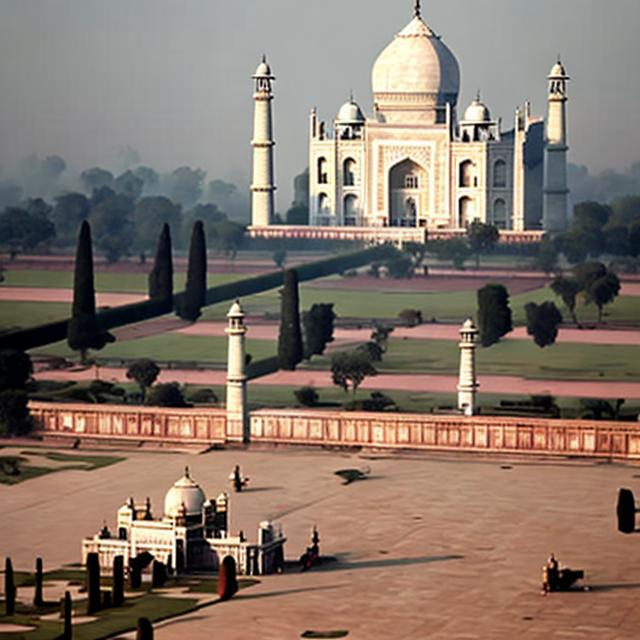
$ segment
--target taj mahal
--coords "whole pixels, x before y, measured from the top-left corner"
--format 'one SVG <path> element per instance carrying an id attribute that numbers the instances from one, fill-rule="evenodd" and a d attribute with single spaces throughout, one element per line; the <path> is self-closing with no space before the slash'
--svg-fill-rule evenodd
<path id="1" fill-rule="evenodd" d="M 274 75 L 265 57 L 255 72 L 252 203 L 251 235 L 261 237 L 311 237 L 386 240 L 399 236 L 413 240 L 462 232 L 475 220 L 495 225 L 506 236 L 539 239 L 541 231 L 552 233 L 564 230 L 568 224 L 567 156 L 567 85 L 569 78 L 559 58 L 548 75 L 547 119 L 533 114 L 529 101 L 517 108 L 509 127 L 493 115 L 479 93 L 459 115 L 460 66 L 453 52 L 423 18 L 420 2 L 416 1 L 413 18 L 380 54 L 372 67 L 373 110 L 369 115 L 352 97 L 339 108 L 331 126 L 321 119 L 315 108 L 311 111 L 309 125 L 309 226 L 293 228 L 275 223 L 274 173 L 275 147 L 272 113 Z"/>

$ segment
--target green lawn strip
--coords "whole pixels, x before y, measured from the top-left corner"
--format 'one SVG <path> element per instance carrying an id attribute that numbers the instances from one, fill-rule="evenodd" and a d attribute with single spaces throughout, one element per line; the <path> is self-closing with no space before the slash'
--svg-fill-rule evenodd
<path id="1" fill-rule="evenodd" d="M 65 319 L 69 316 L 70 310 L 70 304 L 64 303 L 26 302 L 18 301 L 0 301 L 0 330 L 5 331 L 13 330 L 35 326 Z"/>
<path id="2" fill-rule="evenodd" d="M 71 462 L 79 465 L 84 464 L 80 468 L 88 470 L 93 470 L 108 466 L 126 460 L 125 457 L 85 455 L 81 454 L 75 455 L 49 451 L 22 451 L 21 455 L 42 456 L 50 460 L 58 462 Z"/>
<path id="3" fill-rule="evenodd" d="M 5 280 L 1 285 L 13 287 L 27 287 L 69 289 L 73 289 L 73 271 L 25 270 L 7 270 L 5 274 Z M 96 291 L 107 293 L 137 293 L 146 294 L 148 290 L 148 275 L 144 273 L 95 273 L 95 280 Z M 207 279 L 208 287 L 232 282 L 249 276 L 244 274 L 208 274 Z M 187 274 L 179 272 L 174 274 L 174 287 L 177 292 L 184 288 Z M 150 262 L 149 271 L 153 268 Z"/>
<path id="4" fill-rule="evenodd" d="M 99 360 L 119 359 L 132 360 L 138 358 L 149 358 L 162 362 L 184 362 L 226 365 L 227 353 L 227 338 L 222 336 L 191 336 L 172 332 L 167 334 L 114 343 L 91 355 Z M 248 340 L 246 348 L 255 361 L 275 355 L 277 346 L 274 341 L 264 340 Z M 31 354 L 60 356 L 66 358 L 76 358 L 77 354 L 71 351 L 65 341 L 32 350 Z"/>
<path id="5" fill-rule="evenodd" d="M 48 467 L 31 466 L 23 456 L 0 456 L 0 484 L 12 485 L 50 473 L 52 469 Z M 19 475 L 10 475 L 7 471 L 14 462 L 18 462 Z"/>

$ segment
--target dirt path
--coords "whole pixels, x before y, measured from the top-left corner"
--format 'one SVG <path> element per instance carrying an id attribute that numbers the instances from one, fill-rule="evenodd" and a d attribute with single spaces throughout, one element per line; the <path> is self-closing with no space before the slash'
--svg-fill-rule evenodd
<path id="1" fill-rule="evenodd" d="M 547 380 L 531 380 L 513 376 L 480 376 L 480 393 L 536 395 L 550 394 L 561 397 L 592 398 L 613 398 L 640 399 L 640 382 L 559 381 Z M 424 393 L 456 393 L 457 377 L 421 374 L 384 374 L 365 380 L 361 388 L 372 390 L 380 389 Z M 332 388 L 331 372 L 323 371 L 301 370 L 294 372 L 280 372 L 252 381 L 251 385 L 276 386 L 297 386 L 310 385 L 320 388 Z M 220 386 L 226 384 L 226 371 L 196 371 L 175 369 L 161 372 L 159 382 L 179 382 L 183 384 L 211 385 Z M 95 368 L 82 371 L 49 371 L 36 374 L 36 379 L 83 381 L 95 379 Z M 127 382 L 125 369 L 109 368 L 99 368 L 100 379 L 121 383 Z"/>
<path id="2" fill-rule="evenodd" d="M 0 287 L 0 302 L 7 302 L 11 301 L 22 302 L 65 303 L 71 303 L 73 299 L 73 289 L 67 289 L 38 288 L 16 287 Z M 113 293 L 96 293 L 96 300 L 97 306 L 117 306 L 129 304 L 145 300 L 148 296 L 141 294 Z"/>

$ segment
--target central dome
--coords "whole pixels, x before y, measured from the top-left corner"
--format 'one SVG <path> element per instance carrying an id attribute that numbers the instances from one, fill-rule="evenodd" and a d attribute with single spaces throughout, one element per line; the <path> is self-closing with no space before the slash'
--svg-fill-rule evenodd
<path id="1" fill-rule="evenodd" d="M 401 108 L 432 109 L 443 107 L 446 103 L 456 106 L 460 83 L 460 72 L 457 60 L 451 51 L 421 18 L 418 14 L 394 39 L 380 54 L 374 65 L 372 73 L 372 84 L 375 101 L 381 112 L 389 107 L 397 109 Z"/>
<path id="2" fill-rule="evenodd" d="M 203 491 L 197 483 L 191 478 L 187 468 L 183 477 L 180 479 L 170 488 L 165 497 L 164 506 L 164 512 L 166 517 L 179 517 L 183 511 L 185 516 L 194 516 L 201 515 L 206 501 L 206 497 Z"/>

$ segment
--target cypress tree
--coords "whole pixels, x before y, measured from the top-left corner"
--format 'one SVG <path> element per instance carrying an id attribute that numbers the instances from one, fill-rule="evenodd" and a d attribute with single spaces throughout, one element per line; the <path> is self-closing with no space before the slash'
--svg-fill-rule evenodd
<path id="1" fill-rule="evenodd" d="M 478 307 L 478 320 L 481 344 L 485 347 L 491 346 L 499 341 L 501 337 L 512 331 L 512 316 L 509 304 L 509 295 L 507 290 L 503 285 L 489 284 L 477 291 Z"/>
<path id="2" fill-rule="evenodd" d="M 207 261 L 206 243 L 203 225 L 202 221 L 196 221 L 193 227 L 190 245 L 186 287 L 177 309 L 177 314 L 181 319 L 193 322 L 201 315 L 201 309 L 205 302 L 206 293 Z"/>
<path id="3" fill-rule="evenodd" d="M 114 607 L 121 606 L 124 602 L 124 557 L 119 555 L 114 557 L 113 564 L 112 596 L 112 603 Z"/>
<path id="4" fill-rule="evenodd" d="M 281 292 L 281 320 L 278 345 L 278 357 L 280 369 L 293 371 L 303 358 L 303 346 L 300 322 L 298 280 L 297 272 L 292 269 L 284 271 L 284 286 Z"/>
<path id="5" fill-rule="evenodd" d="M 238 591 L 238 587 L 236 571 L 236 564 L 234 558 L 231 556 L 226 556 L 223 560 L 219 570 L 218 585 L 218 594 L 221 600 L 228 600 Z"/>
<path id="6" fill-rule="evenodd" d="M 69 591 L 65 591 L 64 599 L 63 597 L 62 602 L 62 612 L 64 623 L 63 640 L 72 640 L 72 601 L 71 596 Z"/>
<path id="7" fill-rule="evenodd" d="M 87 614 L 90 615 L 100 610 L 101 604 L 100 575 L 100 570 L 99 557 L 97 553 L 92 552 L 87 555 L 87 564 L 86 568 L 87 574 L 87 585 L 86 585 L 88 597 Z"/>
<path id="8" fill-rule="evenodd" d="M 172 244 L 169 224 L 165 223 L 159 236 L 154 265 L 148 279 L 148 293 L 150 299 L 157 300 L 164 302 L 171 308 L 173 297 L 173 275 L 172 252 Z"/>
<path id="9" fill-rule="evenodd" d="M 13 616 L 15 612 L 16 589 L 15 587 L 12 563 L 10 558 L 6 558 L 5 563 L 5 614 L 8 616 Z"/>
<path id="10" fill-rule="evenodd" d="M 167 572 L 165 564 L 154 559 L 152 566 L 152 588 L 161 588 L 165 585 L 167 577 Z"/>
<path id="11" fill-rule="evenodd" d="M 131 589 L 139 589 L 141 585 L 141 572 L 140 563 L 137 558 L 133 558 L 130 563 L 130 585 Z"/>
<path id="12" fill-rule="evenodd" d="M 148 618 L 139 618 L 137 625 L 136 640 L 153 640 L 153 626 Z"/>
<path id="13" fill-rule="evenodd" d="M 305 357 L 309 358 L 314 355 L 320 355 L 324 352 L 327 343 L 333 341 L 334 321 L 336 317 L 332 304 L 313 304 L 310 309 L 302 313 L 302 321 L 304 336 Z"/>
<path id="14" fill-rule="evenodd" d="M 86 356 L 89 349 L 101 350 L 107 343 L 115 341 L 113 336 L 102 328 L 96 315 L 91 232 L 89 224 L 85 219 L 81 225 L 77 243 L 74 277 L 74 293 L 72 311 L 72 316 L 69 322 L 67 332 L 67 341 L 71 349 L 80 351 L 82 362 L 86 362 Z"/>
<path id="15" fill-rule="evenodd" d="M 43 597 L 43 563 L 42 558 L 38 557 L 36 560 L 35 585 L 34 596 L 34 605 L 38 607 L 42 606 L 44 602 Z"/>

